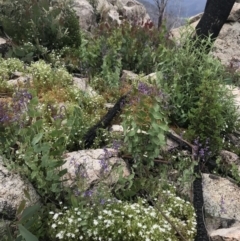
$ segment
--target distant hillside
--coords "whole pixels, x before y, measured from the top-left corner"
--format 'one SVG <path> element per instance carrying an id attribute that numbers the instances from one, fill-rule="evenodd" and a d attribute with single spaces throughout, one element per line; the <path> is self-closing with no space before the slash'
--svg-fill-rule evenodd
<path id="1" fill-rule="evenodd" d="M 169 25 L 171 26 L 174 25 L 175 27 L 179 26 L 184 23 L 184 19 L 197 14 L 203 11 L 205 6 L 206 0 L 169 0 L 169 2 L 167 12 L 168 16 L 170 16 L 170 21 Z M 157 18 L 158 14 L 157 9 L 155 4 L 155 0 L 137 0 L 145 6 L 152 20 L 156 25 L 157 23 Z"/>

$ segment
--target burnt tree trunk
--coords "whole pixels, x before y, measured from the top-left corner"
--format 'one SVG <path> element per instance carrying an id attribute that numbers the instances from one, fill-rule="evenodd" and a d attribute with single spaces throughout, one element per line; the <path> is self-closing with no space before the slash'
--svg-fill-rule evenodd
<path id="1" fill-rule="evenodd" d="M 201 39 L 207 38 L 210 36 L 212 43 L 216 39 L 219 34 L 222 27 L 226 21 L 228 17 L 235 2 L 235 0 L 207 0 L 207 2 L 205 8 L 204 13 L 201 19 L 196 27 L 196 35 Z"/>

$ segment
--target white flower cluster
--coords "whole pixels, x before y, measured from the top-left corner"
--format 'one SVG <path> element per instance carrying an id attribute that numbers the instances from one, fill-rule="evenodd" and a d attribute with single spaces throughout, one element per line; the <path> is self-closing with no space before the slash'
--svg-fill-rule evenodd
<path id="1" fill-rule="evenodd" d="M 10 58 L 5 60 L 5 59 L 0 58 L 0 81 L 7 80 L 9 79 L 11 73 L 16 71 L 23 72 L 24 70 L 24 66 L 23 62 L 18 59 L 14 58 Z"/>
<path id="2" fill-rule="evenodd" d="M 34 83 L 38 85 L 47 85 L 52 86 L 52 87 L 56 85 L 61 86 L 66 86 L 70 84 L 72 84 L 72 76 L 68 73 L 66 69 L 62 67 L 57 68 L 53 69 L 51 65 L 46 63 L 42 60 L 39 61 L 31 64 L 32 65 L 28 68 L 28 72 L 32 74 Z"/>
<path id="3" fill-rule="evenodd" d="M 107 241 L 160 241 L 158 240 L 165 241 L 178 241 L 179 239 L 175 230 L 171 225 L 160 213 L 155 207 L 149 206 L 146 200 L 139 199 L 139 202 L 134 204 L 118 201 L 114 201 L 108 200 L 104 206 L 100 205 L 98 211 L 89 206 L 82 210 L 77 208 L 66 210 L 63 212 L 55 213 L 51 212 L 50 232 L 54 238 L 67 241 L 74 240 L 81 240 L 88 241 L 92 240 Z M 190 203 L 179 198 L 171 191 L 164 193 L 169 196 L 167 202 L 163 204 L 161 208 L 169 219 L 187 240 L 193 240 L 196 232 L 196 223 L 194 210 Z"/>

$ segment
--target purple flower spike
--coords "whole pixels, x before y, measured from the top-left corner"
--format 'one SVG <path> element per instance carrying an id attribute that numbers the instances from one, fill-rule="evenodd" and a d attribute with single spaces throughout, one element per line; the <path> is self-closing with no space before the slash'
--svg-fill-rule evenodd
<path id="1" fill-rule="evenodd" d="M 142 82 L 140 82 L 138 86 L 138 91 L 143 94 L 146 95 L 148 95 L 152 93 L 152 88 L 150 87 L 146 84 Z"/>
<path id="2" fill-rule="evenodd" d="M 204 157 L 205 153 L 203 148 L 201 148 L 199 152 L 200 157 Z"/>

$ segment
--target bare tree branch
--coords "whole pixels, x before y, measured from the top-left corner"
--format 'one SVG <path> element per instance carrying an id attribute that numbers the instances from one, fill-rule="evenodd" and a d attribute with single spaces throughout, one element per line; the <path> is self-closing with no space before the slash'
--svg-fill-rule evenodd
<path id="1" fill-rule="evenodd" d="M 157 8 L 158 10 L 158 29 L 160 29 L 162 25 L 164 15 L 165 11 L 168 1 L 169 0 L 154 0 Z"/>

